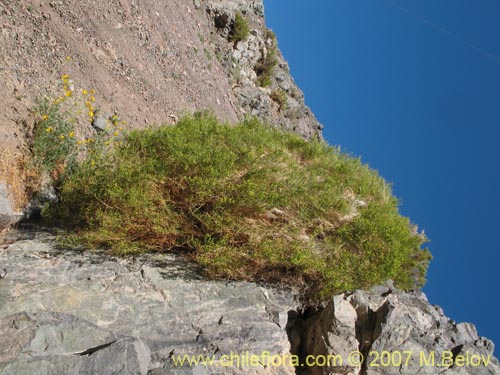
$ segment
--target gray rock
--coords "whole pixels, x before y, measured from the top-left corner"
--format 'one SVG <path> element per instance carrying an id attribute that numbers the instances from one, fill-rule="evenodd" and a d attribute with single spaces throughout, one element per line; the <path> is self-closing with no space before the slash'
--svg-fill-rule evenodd
<path id="1" fill-rule="evenodd" d="M 9 196 L 7 187 L 5 183 L 0 182 L 0 232 L 11 225 L 19 220 L 21 215 L 19 213 L 15 212 L 12 206 Z"/>
<path id="2" fill-rule="evenodd" d="M 233 15 L 237 12 L 240 12 L 244 15 L 249 16 L 254 15 L 260 18 L 264 18 L 264 6 L 262 0 L 208 0 L 206 3 L 207 11 L 220 14 L 226 12 Z"/>
<path id="3" fill-rule="evenodd" d="M 12 215 L 13 213 L 9 197 L 8 198 L 8 193 L 6 185 L 2 182 L 1 184 L 0 182 L 0 215 L 6 215 L 4 216 Z"/>
<path id="4" fill-rule="evenodd" d="M 240 101 L 241 106 L 245 112 L 257 117 L 261 119 L 265 119 L 269 115 L 271 104 L 269 94 L 265 90 L 261 88 L 248 86 L 243 87 L 235 89 L 235 93 Z"/>
<path id="5" fill-rule="evenodd" d="M 235 50 L 232 55 L 232 58 L 237 61 L 239 61 L 240 60 L 242 56 L 240 51 L 239 50 Z"/>
<path id="6" fill-rule="evenodd" d="M 101 252 L 86 252 L 57 245 L 50 234 L 12 231 L 10 238 L 11 245 L 0 251 L 0 264 L 6 271 L 5 277 L 0 280 L 0 374 L 144 374 L 150 373 L 189 374 L 197 373 L 216 374 L 245 374 L 249 373 L 292 374 L 294 368 L 248 368 L 239 370 L 219 367 L 194 369 L 188 366 L 175 368 L 171 355 L 214 355 L 217 360 L 224 354 L 267 351 L 277 354 L 289 353 L 290 347 L 286 331 L 287 313 L 298 306 L 292 294 L 246 282 L 233 283 L 205 280 L 194 265 L 177 256 L 166 254 L 147 255 L 134 259 L 116 259 Z M 94 351 L 91 355 L 77 355 L 89 350 Z M 17 235 L 26 239 L 15 241 Z"/>
<path id="7" fill-rule="evenodd" d="M 150 358 L 150 352 L 146 345 L 140 340 L 124 336 L 120 337 L 115 335 L 111 332 L 72 315 L 50 312 L 27 313 L 23 312 L 0 318 L 0 331 L 3 337 L 0 353 L 0 375 L 14 374 L 18 375 L 47 374 L 147 374 Z"/>
<path id="8" fill-rule="evenodd" d="M 26 231 L 12 231 L 7 238 L 8 246 L 0 250 L 0 262 L 3 277 L 0 281 L 0 375 L 21 374 L 147 374 L 294 374 L 293 367 L 258 366 L 237 368 L 220 366 L 221 355 L 250 353 L 258 355 L 266 351 L 273 355 L 297 354 L 303 361 L 307 355 L 339 356 L 343 361 L 321 367 L 301 368 L 300 374 L 338 374 L 367 375 L 390 374 L 500 374 L 500 363 L 492 356 L 487 366 L 453 366 L 421 365 L 421 356 L 428 358 L 435 352 L 435 363 L 441 363 L 441 353 L 449 353 L 454 358 L 470 355 L 487 357 L 492 355 L 494 348 L 492 341 L 478 335 L 474 325 L 467 323 L 457 324 L 446 317 L 440 307 L 430 305 L 422 292 L 399 292 L 390 282 L 367 291 L 356 291 L 332 297 L 313 313 L 303 313 L 293 293 L 252 283 L 211 281 L 203 278 L 197 266 L 173 254 L 150 254 L 131 259 L 116 259 L 101 251 L 90 252 L 58 245 L 51 234 Z M 367 362 L 355 364 L 349 362 L 349 354 L 358 351 L 372 363 L 376 353 L 400 353 L 411 351 L 411 359 L 406 366 L 395 365 L 372 367 Z M 219 366 L 175 366 L 173 360 L 178 355 L 211 355 Z"/>
<path id="9" fill-rule="evenodd" d="M 106 118 L 105 118 L 102 116 L 98 116 L 94 118 L 92 122 L 92 127 L 99 132 L 100 131 L 106 131 L 107 129 L 108 124 Z"/>
<path id="10" fill-rule="evenodd" d="M 221 64 L 226 68 L 229 79 L 238 82 L 233 87 L 241 112 L 255 116 L 264 122 L 285 130 L 295 132 L 308 139 L 315 138 L 322 138 L 321 134 L 322 126 L 304 103 L 304 96 L 295 83 L 289 72 L 287 63 L 277 47 L 275 38 L 271 37 L 265 25 L 264 14 L 264 8 L 262 0 L 206 0 L 207 13 L 212 20 L 217 33 L 220 37 L 216 43 L 216 48 L 222 57 Z M 270 90 L 280 89 L 286 92 L 296 103 L 284 111 L 277 106 L 271 106 L 270 91 L 268 93 L 260 91 L 256 70 L 271 50 L 273 50 L 277 63 L 271 76 Z M 250 33 L 248 40 L 230 44 L 227 39 L 232 23 L 237 12 L 242 13 L 249 23 Z M 254 91 L 258 95 L 250 99 L 247 92 Z M 238 65 L 238 74 L 236 79 L 234 72 L 235 61 Z"/>
<path id="11" fill-rule="evenodd" d="M 474 326 L 468 323 L 456 324 L 444 315 L 441 309 L 429 304 L 424 294 L 420 292 L 405 293 L 394 289 L 392 284 L 334 297 L 324 309 L 300 322 L 300 332 L 295 332 L 296 338 L 301 343 L 296 350 L 317 355 L 340 355 L 343 359 L 343 366 L 311 368 L 311 374 L 361 374 L 366 375 L 389 374 L 500 374 L 500 363 L 493 356 L 493 346 L 490 341 L 478 335 Z M 489 364 L 461 366 L 458 361 L 452 366 L 445 357 L 456 358 L 462 355 L 477 356 L 476 358 L 489 358 Z M 361 366 L 349 365 L 348 352 L 359 351 L 364 355 L 365 360 Z M 386 366 L 381 365 L 382 352 L 396 354 L 395 360 L 386 361 Z M 425 359 L 433 355 L 435 359 L 434 365 L 426 365 Z M 405 365 L 399 364 L 398 359 L 399 353 L 409 362 Z M 404 351 L 411 353 L 408 358 Z M 379 364 L 378 368 L 370 365 Z"/>

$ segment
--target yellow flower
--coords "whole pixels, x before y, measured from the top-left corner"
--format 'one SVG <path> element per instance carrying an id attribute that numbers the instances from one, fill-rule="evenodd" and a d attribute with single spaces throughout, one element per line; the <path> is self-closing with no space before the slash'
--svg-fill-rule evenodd
<path id="1" fill-rule="evenodd" d="M 59 137 L 62 141 L 63 139 L 64 141 L 65 137 L 64 135 L 60 135 Z"/>
<path id="2" fill-rule="evenodd" d="M 91 160 L 91 166 L 95 166 L 95 161 L 93 160 Z"/>
<path id="3" fill-rule="evenodd" d="M 65 99 L 65 97 L 63 96 L 56 98 L 54 101 L 55 104 L 58 104 L 64 101 Z"/>
<path id="4" fill-rule="evenodd" d="M 78 140 L 77 143 L 79 145 L 83 144 L 85 142 L 82 140 Z"/>
<path id="5" fill-rule="evenodd" d="M 69 134 L 69 137 L 72 138 L 74 137 L 74 133 L 72 130 Z"/>
<path id="6" fill-rule="evenodd" d="M 122 121 L 121 123 L 122 125 L 126 125 L 128 123 L 126 121 Z"/>
<path id="7" fill-rule="evenodd" d="M 105 145 L 109 145 L 110 143 L 111 142 L 107 141 L 106 140 Z"/>
<path id="8" fill-rule="evenodd" d="M 89 111 L 88 114 L 89 117 L 94 117 L 94 112 L 93 111 Z"/>
<path id="9" fill-rule="evenodd" d="M 114 136 L 118 136 L 119 134 L 118 130 L 117 132 L 116 130 L 114 133 Z"/>
<path id="10" fill-rule="evenodd" d="M 94 96 L 91 96 L 90 99 L 91 102 L 95 102 L 96 100 Z"/>
<path id="11" fill-rule="evenodd" d="M 67 74 L 65 74 L 61 76 L 61 79 L 65 84 L 68 83 L 70 76 Z"/>
<path id="12" fill-rule="evenodd" d="M 46 114 L 42 116 L 42 120 L 45 121 L 50 117 Z"/>
<path id="13" fill-rule="evenodd" d="M 91 89 L 90 91 L 90 95 L 91 93 L 92 95 L 95 94 L 95 90 L 93 89 Z"/>
<path id="14" fill-rule="evenodd" d="M 66 56 L 66 61 L 69 61 L 67 62 L 71 61 L 71 57 L 70 56 Z"/>
<path id="15" fill-rule="evenodd" d="M 83 95 L 87 95 L 88 93 L 89 92 L 85 89 L 83 89 L 82 92 Z"/>
<path id="16" fill-rule="evenodd" d="M 72 97 L 72 91 L 68 90 L 66 91 L 65 92 L 65 96 L 69 98 Z"/>
<path id="17" fill-rule="evenodd" d="M 53 130 L 53 128 L 51 127 L 47 127 L 46 130 L 47 133 L 51 133 Z"/>

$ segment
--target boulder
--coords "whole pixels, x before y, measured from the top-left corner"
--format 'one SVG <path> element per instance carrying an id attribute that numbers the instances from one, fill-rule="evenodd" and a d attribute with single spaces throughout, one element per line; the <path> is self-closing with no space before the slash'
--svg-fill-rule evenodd
<path id="1" fill-rule="evenodd" d="M 5 183 L 0 182 L 0 233 L 10 226 L 15 223 L 21 218 L 21 214 L 17 212 L 13 209 L 11 201 L 8 193 L 8 189 Z"/>

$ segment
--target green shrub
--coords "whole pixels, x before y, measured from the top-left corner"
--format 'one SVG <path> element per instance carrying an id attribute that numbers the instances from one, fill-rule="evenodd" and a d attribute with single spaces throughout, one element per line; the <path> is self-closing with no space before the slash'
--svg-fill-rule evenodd
<path id="1" fill-rule="evenodd" d="M 262 87 L 267 87 L 271 84 L 271 80 L 273 75 L 274 69 L 278 62 L 276 55 L 276 48 L 273 46 L 268 49 L 267 54 L 263 55 L 260 61 L 256 65 L 254 69 L 257 75 L 257 83 Z"/>
<path id="2" fill-rule="evenodd" d="M 288 100 L 287 95 L 285 91 L 281 89 L 277 89 L 272 91 L 270 96 L 272 100 L 274 100 L 278 105 L 280 110 L 283 111 L 287 109 L 288 107 Z"/>
<path id="3" fill-rule="evenodd" d="M 243 17 L 241 13 L 237 12 L 235 16 L 234 22 L 233 22 L 231 30 L 228 37 L 229 41 L 233 42 L 244 41 L 248 38 L 249 32 L 249 24 L 247 20 Z"/>
<path id="4" fill-rule="evenodd" d="M 424 239 L 412 231 L 409 221 L 398 213 L 398 201 L 392 195 L 390 187 L 378 174 L 357 160 L 319 141 L 308 142 L 293 134 L 280 132 L 251 119 L 235 126 L 220 123 L 211 115 L 197 114 L 181 119 L 176 126 L 168 126 L 131 132 L 120 146 L 84 161 L 62 182 L 59 204 L 50 207 L 46 214 L 49 219 L 71 227 L 79 239 L 93 246 L 106 246 L 121 254 L 149 251 L 175 251 L 186 253 L 204 267 L 208 275 L 227 279 L 280 281 L 302 288 L 309 297 L 326 297 L 335 292 L 370 286 L 391 278 L 401 287 L 410 288 L 423 282 L 428 260 L 428 251 L 420 249 Z"/>

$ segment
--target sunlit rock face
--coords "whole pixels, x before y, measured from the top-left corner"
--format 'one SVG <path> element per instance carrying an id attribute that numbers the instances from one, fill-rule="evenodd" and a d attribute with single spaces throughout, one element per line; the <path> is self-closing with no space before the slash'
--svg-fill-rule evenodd
<path id="1" fill-rule="evenodd" d="M 48 233 L 31 232 L 11 232 L 0 253 L 0 375 L 41 374 L 147 374 L 155 369 L 155 374 L 177 374 L 194 373 L 191 365 L 175 366 L 174 356 L 193 355 L 206 355 L 220 361 L 222 355 L 269 352 L 272 356 L 290 353 L 290 345 L 286 331 L 288 311 L 299 308 L 294 294 L 272 288 L 244 282 L 208 281 L 192 264 L 177 256 L 166 254 L 146 255 L 136 259 L 115 259 L 103 253 L 60 247 Z M 260 365 L 241 369 L 228 368 L 221 373 L 234 374 L 292 374 L 296 371 L 290 366 L 269 369 Z M 219 374 L 222 368 L 214 365 L 200 373 Z"/>

